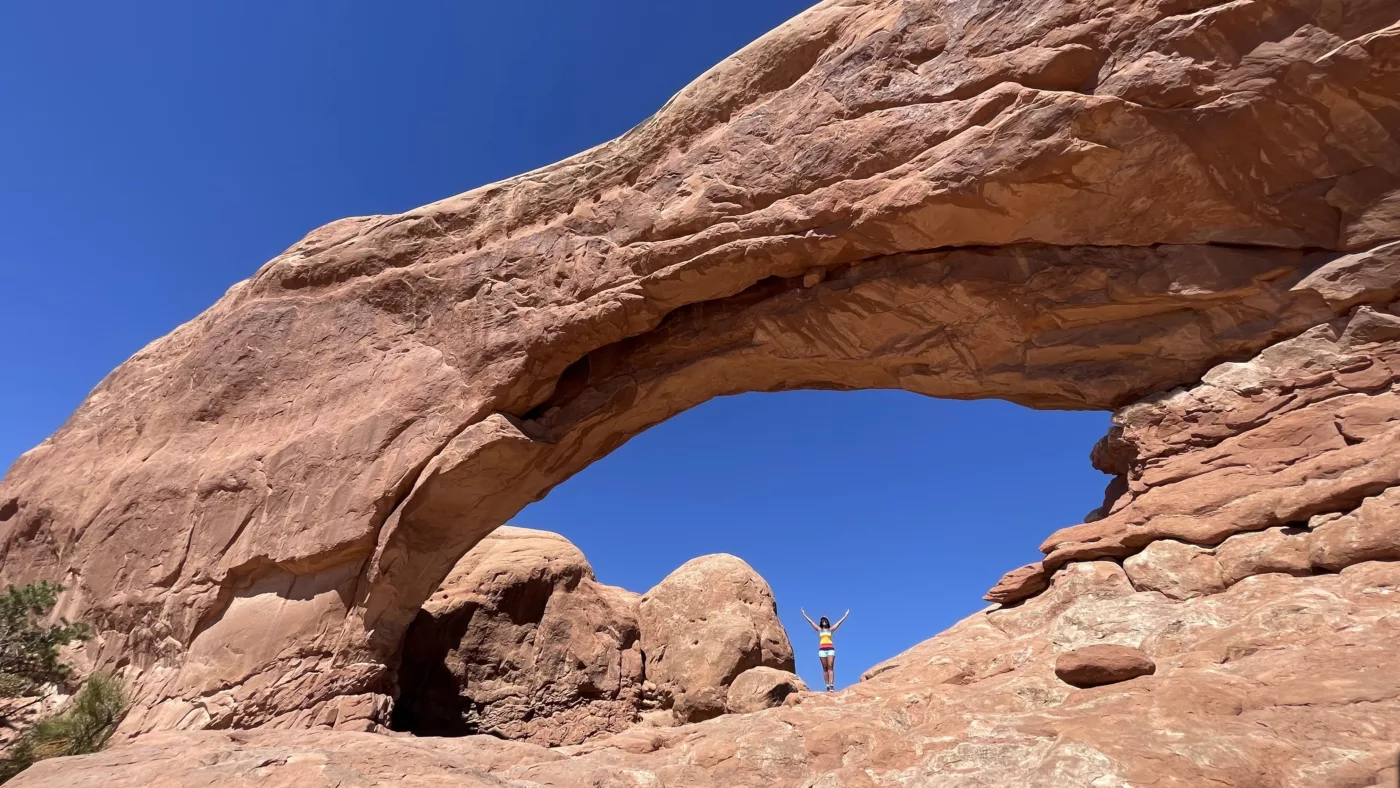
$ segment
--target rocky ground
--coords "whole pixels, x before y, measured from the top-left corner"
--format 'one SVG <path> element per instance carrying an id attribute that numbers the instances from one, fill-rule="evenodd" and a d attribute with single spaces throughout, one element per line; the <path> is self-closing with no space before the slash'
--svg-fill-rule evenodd
<path id="1" fill-rule="evenodd" d="M 323 731 L 230 731 L 151 734 L 94 756 L 38 764 L 14 783 L 17 788 L 137 788 L 141 786 L 372 786 L 411 785 L 630 788 L 649 786 L 765 786 L 995 788 L 1119 787 L 1194 788 L 1201 786 L 1355 788 L 1394 785 L 1400 726 L 1400 562 L 1362 562 L 1335 573 L 1304 577 L 1275 573 L 1250 576 L 1226 589 L 1183 599 L 1136 589 L 1121 565 L 1108 560 L 1074 563 L 1057 573 L 1048 592 L 1017 606 L 981 612 L 871 672 L 876 675 L 836 695 L 803 692 L 780 707 L 670 728 L 638 727 L 578 746 L 553 748 L 480 736 L 452 739 Z M 1056 675 L 1057 656 L 1106 642 L 1139 649 L 1155 663 L 1155 673 L 1088 689 L 1075 688 Z"/>

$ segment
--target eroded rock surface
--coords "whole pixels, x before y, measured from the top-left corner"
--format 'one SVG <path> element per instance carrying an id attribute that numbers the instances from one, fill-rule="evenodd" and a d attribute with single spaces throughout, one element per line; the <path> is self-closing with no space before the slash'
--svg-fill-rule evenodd
<path id="1" fill-rule="evenodd" d="M 636 722 L 642 699 L 642 655 L 637 616 L 640 595 L 598 583 L 582 552 L 560 535 L 529 529 L 501 527 L 464 556 L 409 629 L 400 672 L 400 696 L 395 711 L 395 727 L 422 735 L 489 734 L 510 739 L 525 739 L 547 745 L 576 744 L 598 734 L 623 730 Z"/>
<path id="2" fill-rule="evenodd" d="M 460 736 L 480 733 L 549 746 L 578 744 L 602 734 L 620 732 L 643 720 L 655 726 L 708 718 L 732 710 L 752 711 L 781 703 L 788 693 L 806 688 L 793 673 L 793 654 L 767 583 L 748 564 L 730 554 L 703 556 L 686 563 L 644 595 L 598 583 L 582 552 L 561 535 L 532 529 L 501 527 L 466 554 L 410 627 L 405 645 L 394 728 L 428 736 Z"/>
<path id="3" fill-rule="evenodd" d="M 753 668 L 768 667 L 790 673 L 796 669 L 792 647 L 777 614 L 776 602 L 768 585 L 747 563 L 732 555 L 720 554 L 691 559 L 646 593 L 639 606 L 646 679 L 654 684 L 680 722 L 705 720 L 725 712 L 729 688 L 740 675 Z"/>
<path id="4" fill-rule="evenodd" d="M 1300 574 L 1315 569 L 1333 571 L 1360 560 L 1395 559 L 1393 489 L 1400 485 L 1400 346 L 1388 331 L 1400 331 L 1400 317 L 1360 305 L 1349 314 L 1270 347 L 1249 361 L 1225 363 L 1210 370 L 1199 384 L 1156 395 L 1116 412 L 1113 429 L 1093 454 L 1099 469 L 1119 475 L 1122 492 L 1102 519 L 1056 532 L 1041 547 L 1047 554 L 1036 580 L 1034 569 L 1017 569 L 994 591 L 997 600 L 1009 602 L 1030 594 L 1019 591 L 1068 561 L 1121 557 L 1135 583 L 1174 596 L 1205 594 L 1262 569 Z M 1243 536 L 1256 531 L 1271 532 L 1253 543 Z"/>
<path id="5" fill-rule="evenodd" d="M 57 434 L 19 459 L 0 483 L 0 581 L 63 580 L 62 614 L 96 624 L 83 666 L 124 672 L 137 697 L 125 731 L 250 726 L 374 728 L 388 718 L 402 639 L 423 603 L 468 549 L 530 501 L 645 428 L 719 394 L 801 388 L 901 388 L 934 396 L 1003 398 L 1040 407 L 1122 407 L 1366 305 L 1345 328 L 1318 328 L 1252 363 L 1220 369 L 1204 385 L 1128 408 L 1105 456 L 1126 487 L 1098 521 L 1050 539 L 1044 577 L 1074 562 L 1131 555 L 1159 538 L 1210 548 L 1235 533 L 1305 523 L 1315 515 L 1346 512 L 1395 483 L 1389 352 L 1351 363 L 1354 344 L 1392 342 L 1397 240 L 1400 236 L 1399 79 L 1395 0 L 1252 0 L 1248 2 L 828 0 L 712 69 L 627 135 L 561 163 L 398 215 L 345 219 L 312 232 L 194 320 L 142 350 L 105 379 Z M 1359 550 L 1345 533 L 1336 550 Z"/>
<path id="6" fill-rule="evenodd" d="M 541 747 L 480 736 L 452 739 L 423 739 L 341 731 L 286 731 L 264 730 L 253 732 L 213 732 L 193 735 L 176 733 L 156 734 L 96 756 L 42 761 L 9 784 L 15 786 L 49 786 L 61 784 L 68 788 L 294 788 L 369 788 L 399 786 L 406 788 L 502 788 L 511 784 L 487 773 L 490 767 L 515 765 L 522 758 L 545 760 L 558 756 Z"/>

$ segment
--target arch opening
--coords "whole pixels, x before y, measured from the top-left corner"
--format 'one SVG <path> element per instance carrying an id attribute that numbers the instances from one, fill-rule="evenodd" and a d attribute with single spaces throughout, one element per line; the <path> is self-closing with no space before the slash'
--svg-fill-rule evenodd
<path id="1" fill-rule="evenodd" d="M 858 613 L 842 634 L 837 688 L 852 684 L 868 669 L 986 606 L 980 597 L 1008 568 L 1032 560 L 1038 541 L 1100 505 L 1107 477 L 1087 463 L 1088 450 L 1108 428 L 1105 412 L 1037 411 L 1003 402 L 939 400 L 897 391 L 834 392 L 803 391 L 715 398 L 647 430 L 516 515 L 510 525 L 544 529 L 542 536 L 508 529 L 470 551 L 409 627 L 393 727 L 425 735 L 493 734 L 557 745 L 665 717 L 673 699 L 650 695 L 649 651 L 686 632 L 642 636 L 635 611 L 641 596 L 690 560 L 713 554 L 736 554 L 772 589 L 776 613 L 806 686 L 820 690 L 823 677 L 801 609 L 836 620 L 847 607 Z M 693 623 L 695 638 L 717 637 L 703 618 Z M 734 599 L 716 599 L 716 615 Z"/>
<path id="2" fill-rule="evenodd" d="M 1332 314 L 1318 295 L 1292 287 L 1326 259 L 1296 251 L 1210 246 L 1166 247 L 1062 247 L 1027 245 L 891 256 L 788 278 L 771 277 L 737 295 L 675 308 L 652 329 L 598 348 L 570 365 L 518 415 L 497 411 L 464 427 L 431 458 L 387 518 L 361 587 L 358 607 L 372 650 L 393 665 L 408 624 L 460 557 L 482 538 L 565 480 L 648 428 L 720 395 L 805 389 L 896 389 L 946 399 L 997 398 L 1037 408 L 1110 409 L 1150 393 L 1195 380 L 1217 362 L 1242 357 Z"/>

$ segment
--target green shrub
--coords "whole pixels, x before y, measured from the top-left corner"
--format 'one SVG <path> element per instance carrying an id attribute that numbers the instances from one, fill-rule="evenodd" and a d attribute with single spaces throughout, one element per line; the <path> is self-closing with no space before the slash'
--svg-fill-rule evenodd
<path id="1" fill-rule="evenodd" d="M 102 749 L 115 731 L 128 709 L 128 699 L 120 681 L 110 676 L 95 674 L 89 678 L 63 711 L 40 720 L 20 737 L 0 761 L 0 783 L 7 781 L 37 761 L 46 758 L 94 753 Z"/>
<path id="2" fill-rule="evenodd" d="M 71 677 L 71 669 L 60 661 L 58 649 L 71 642 L 89 637 L 89 629 L 86 624 L 60 620 L 57 624 L 45 625 L 41 620 L 52 610 L 63 587 L 43 580 L 20 587 L 10 586 L 0 596 L 0 697 L 11 698 L 34 694 L 45 684 L 63 683 Z"/>

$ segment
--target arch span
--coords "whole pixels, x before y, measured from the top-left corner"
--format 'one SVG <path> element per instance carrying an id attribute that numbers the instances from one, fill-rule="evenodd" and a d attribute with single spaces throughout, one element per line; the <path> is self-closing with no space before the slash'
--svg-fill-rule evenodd
<path id="1" fill-rule="evenodd" d="M 366 725 L 383 717 L 398 640 L 421 602 L 465 549 L 528 502 L 645 427 L 716 395 L 753 390 L 894 387 L 942 397 L 1001 397 L 1035 406 L 1109 408 L 1198 377 L 1214 362 L 1247 355 L 1354 306 L 1326 271 L 1392 271 L 1400 148 L 1387 132 L 1400 109 L 1394 4 L 1283 0 L 1228 6 L 1039 0 L 982 6 L 926 0 L 826 1 L 721 63 L 625 136 L 556 165 L 395 216 L 350 218 L 317 230 L 188 324 L 146 348 L 110 375 L 57 434 L 16 462 L 0 487 L 5 579 L 58 578 L 69 584 L 64 611 L 94 621 L 100 633 L 86 649 L 90 665 L 131 671 L 142 702 L 128 727 Z"/>

